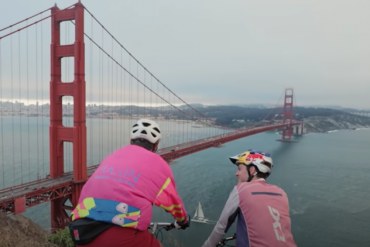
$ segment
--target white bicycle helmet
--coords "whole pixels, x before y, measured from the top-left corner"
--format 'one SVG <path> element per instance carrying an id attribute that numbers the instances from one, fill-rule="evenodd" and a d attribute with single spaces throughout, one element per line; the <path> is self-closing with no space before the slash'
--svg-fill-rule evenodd
<path id="1" fill-rule="evenodd" d="M 145 119 L 139 119 L 133 126 L 131 132 L 131 140 L 141 138 L 147 140 L 151 143 L 154 144 L 158 142 L 161 138 L 161 134 L 159 126 L 157 123 L 151 120 Z"/>
<path id="2" fill-rule="evenodd" d="M 251 150 L 243 153 L 239 155 L 235 156 L 229 158 L 233 164 L 237 165 L 242 164 L 247 165 L 245 166 L 254 165 L 258 168 L 258 172 L 271 174 L 271 169 L 272 171 L 273 165 L 272 158 L 267 154 L 262 152 L 256 151 L 251 151 Z"/>

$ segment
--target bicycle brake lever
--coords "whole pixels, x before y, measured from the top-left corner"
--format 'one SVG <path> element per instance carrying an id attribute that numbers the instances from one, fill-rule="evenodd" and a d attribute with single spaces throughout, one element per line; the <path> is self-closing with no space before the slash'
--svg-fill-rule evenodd
<path id="1" fill-rule="evenodd" d="M 174 228 L 176 228 L 174 224 L 173 223 L 170 225 L 165 227 L 165 230 L 168 231 Z"/>

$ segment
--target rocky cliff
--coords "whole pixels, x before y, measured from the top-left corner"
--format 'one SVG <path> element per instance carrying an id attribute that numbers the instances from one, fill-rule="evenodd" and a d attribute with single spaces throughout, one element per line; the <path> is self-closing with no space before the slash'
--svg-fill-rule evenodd
<path id="1" fill-rule="evenodd" d="M 48 233 L 35 223 L 21 215 L 9 216 L 2 212 L 0 212 L 0 247 L 55 247 L 56 245 L 52 244 L 47 241 L 47 237 Z"/>

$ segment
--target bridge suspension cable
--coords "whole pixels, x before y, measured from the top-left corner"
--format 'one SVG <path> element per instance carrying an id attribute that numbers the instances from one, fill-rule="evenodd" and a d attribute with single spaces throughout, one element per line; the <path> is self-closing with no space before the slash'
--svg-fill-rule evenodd
<path id="1" fill-rule="evenodd" d="M 284 91 L 283 91 L 278 100 L 268 113 L 263 119 L 251 126 L 247 127 L 247 129 L 249 128 L 253 128 L 262 123 L 263 123 L 266 118 L 276 109 L 281 110 L 277 112 L 273 118 L 273 119 L 270 120 L 269 123 L 274 119 L 275 119 L 276 115 L 277 114 L 283 110 L 282 106 L 281 108 L 276 108 L 276 105 L 277 107 L 279 103 L 282 98 L 283 94 L 284 96 Z"/>
<path id="2" fill-rule="evenodd" d="M 165 85 L 151 72 L 135 57 L 113 36 L 97 18 L 84 6 L 85 9 L 96 22 L 104 29 L 113 40 L 117 42 L 117 44 L 129 54 L 137 63 L 139 65 L 147 72 L 165 88 L 183 103 L 193 110 L 206 119 L 210 120 L 214 122 L 215 121 L 211 119 L 207 116 L 203 114 L 199 111 L 197 110 L 187 103 L 175 93 L 171 90 Z M 226 126 L 222 126 L 227 128 L 229 128 Z"/>
<path id="3" fill-rule="evenodd" d="M 25 26 L 14 31 L 9 32 L 9 33 L 2 36 L 0 36 L 0 40 L 13 34 L 17 32 L 19 32 L 40 22 L 41 22 L 49 18 L 55 14 L 57 13 L 55 13 L 50 15 L 49 15 L 34 22 Z M 19 23 L 13 24 L 7 27 L 0 30 L 0 32 L 9 28 L 13 28 L 12 27 L 30 19 L 39 15 L 40 15 L 46 11 L 52 9 L 50 8 L 46 10 L 32 16 L 23 20 L 18 22 Z M 64 9 L 69 9 L 76 5 L 74 4 Z"/>
<path id="4" fill-rule="evenodd" d="M 37 16 L 45 12 L 50 10 L 52 8 L 49 8 L 36 14 L 22 20 L 15 23 L 4 28 L 0 29 L 0 33 L 1 32 L 12 27 L 17 25 L 25 21 L 29 21 L 28 20 Z"/>
<path id="5" fill-rule="evenodd" d="M 118 135 L 125 126 L 124 121 L 112 121 L 105 123 L 101 116 L 105 114 L 106 118 L 121 118 L 126 115 L 125 119 L 132 121 L 140 115 L 144 116 L 149 115 L 156 118 L 167 118 L 159 124 L 165 132 L 162 142 L 162 147 L 172 146 L 178 143 L 188 142 L 204 136 L 210 136 L 233 130 L 233 129 L 219 124 L 215 125 L 215 121 L 187 104 L 181 105 L 184 101 L 170 90 L 150 72 L 118 42 L 97 19 L 90 14 L 90 20 L 85 21 L 85 25 L 90 25 L 85 30 L 84 34 L 87 39 L 86 46 L 86 60 L 88 65 L 86 74 L 87 100 L 87 115 L 96 113 L 89 112 L 96 110 L 93 102 L 98 103 L 100 116 L 98 121 L 89 121 L 88 132 L 89 130 L 88 141 L 90 146 L 88 153 L 89 165 L 96 165 L 96 160 L 100 160 L 109 152 L 124 145 L 128 139 L 127 134 Z M 197 127 L 202 128 L 203 134 L 199 135 Z M 97 154 L 92 146 L 99 146 Z M 97 31 L 96 22 L 101 31 Z M 96 52 L 93 46 L 98 48 Z M 73 21 L 69 22 L 74 25 Z"/>

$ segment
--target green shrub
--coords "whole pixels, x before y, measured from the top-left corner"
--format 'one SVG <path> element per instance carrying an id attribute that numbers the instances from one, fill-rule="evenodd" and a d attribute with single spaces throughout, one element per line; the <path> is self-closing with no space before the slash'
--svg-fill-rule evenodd
<path id="1" fill-rule="evenodd" d="M 75 246 L 72 240 L 68 227 L 64 228 L 66 229 L 60 230 L 56 230 L 58 231 L 54 234 L 50 234 L 48 237 L 48 241 L 59 246 L 60 247 L 73 247 Z"/>

